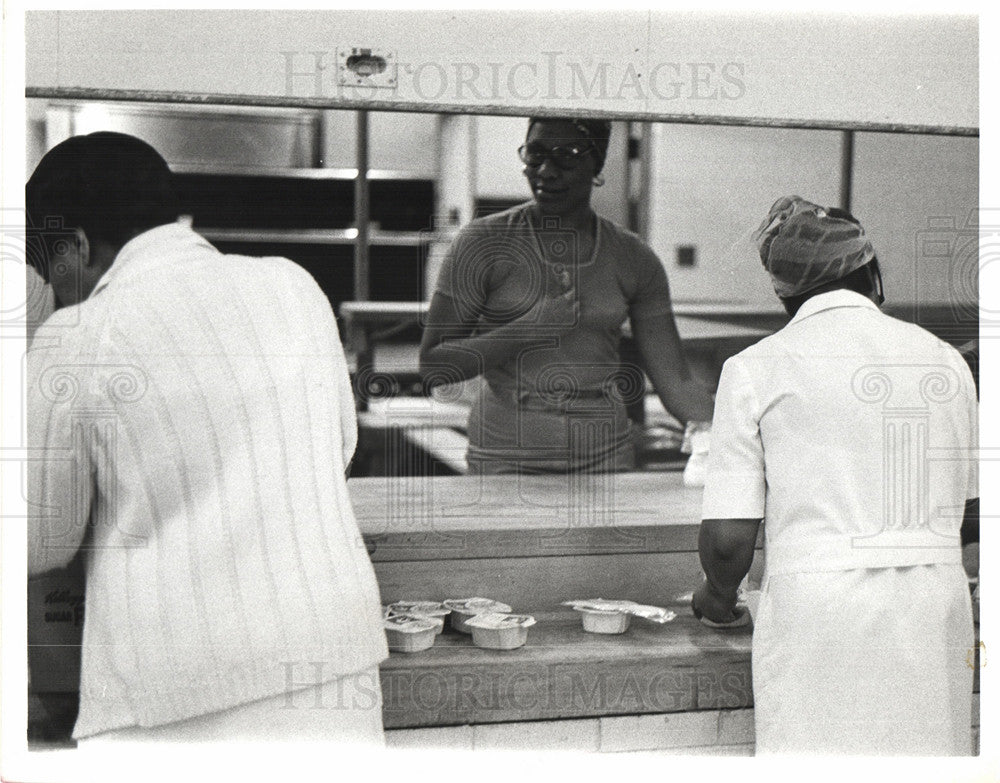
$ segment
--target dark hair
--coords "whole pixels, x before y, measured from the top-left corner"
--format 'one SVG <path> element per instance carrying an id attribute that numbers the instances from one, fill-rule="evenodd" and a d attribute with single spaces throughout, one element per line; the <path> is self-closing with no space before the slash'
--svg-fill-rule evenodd
<path id="1" fill-rule="evenodd" d="M 101 240 L 119 248 L 135 236 L 151 228 L 176 221 L 179 209 L 171 173 L 166 162 L 153 147 L 137 138 L 122 133 L 98 132 L 83 136 L 72 137 L 54 147 L 43 157 L 26 185 L 27 224 L 34 234 L 43 238 L 60 230 L 82 229 L 90 242 Z"/>
<path id="2" fill-rule="evenodd" d="M 871 261 L 841 278 L 822 285 L 816 288 L 791 297 L 782 297 L 781 301 L 786 311 L 790 316 L 794 316 L 802 305 L 809 299 L 821 293 L 837 290 L 850 290 L 867 297 L 877 294 L 881 297 L 881 275 L 877 257 L 873 257 Z"/>
<path id="3" fill-rule="evenodd" d="M 612 129 L 612 125 L 609 121 L 597 119 L 583 119 L 571 117 L 530 117 L 527 131 L 529 135 L 534 123 L 549 122 L 555 123 L 564 122 L 572 125 L 593 144 L 597 163 L 597 173 L 603 168 L 607 153 Z"/>

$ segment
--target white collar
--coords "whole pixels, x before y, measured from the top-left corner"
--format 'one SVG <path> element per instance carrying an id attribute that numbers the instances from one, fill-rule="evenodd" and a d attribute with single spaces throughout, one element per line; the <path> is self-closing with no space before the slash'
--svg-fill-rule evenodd
<path id="1" fill-rule="evenodd" d="M 161 250 L 168 250 L 173 253 L 180 247 L 200 243 L 212 248 L 210 243 L 184 223 L 176 222 L 155 227 L 140 234 L 133 238 L 120 249 L 109 269 L 103 274 L 88 298 L 92 298 L 111 283 L 125 274 L 142 260 L 150 258 L 156 259 L 162 255 Z"/>
<path id="2" fill-rule="evenodd" d="M 850 307 L 859 307 L 879 311 L 878 306 L 870 299 L 854 291 L 843 289 L 838 289 L 833 291 L 826 292 L 813 296 L 803 303 L 793 318 L 789 321 L 789 325 L 804 319 L 819 312 L 835 308 Z"/>

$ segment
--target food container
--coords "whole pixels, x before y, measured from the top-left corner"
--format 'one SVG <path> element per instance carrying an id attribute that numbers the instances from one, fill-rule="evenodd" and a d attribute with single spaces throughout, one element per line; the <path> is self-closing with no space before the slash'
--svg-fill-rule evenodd
<path id="1" fill-rule="evenodd" d="M 437 628 L 437 634 L 442 633 L 444 626 L 444 618 L 452 611 L 439 602 L 429 601 L 398 601 L 384 607 L 385 616 L 403 616 L 413 618 L 423 618 L 434 622 Z"/>
<path id="2" fill-rule="evenodd" d="M 384 619 L 384 627 L 388 644 L 390 650 L 407 653 L 422 651 L 433 646 L 437 632 L 437 624 L 430 619 L 400 615 L 390 615 Z"/>
<path id="3" fill-rule="evenodd" d="M 536 622 L 532 616 L 498 613 L 478 614 L 465 622 L 471 631 L 474 644 L 479 647 L 491 649 L 508 650 L 521 647 L 526 643 L 528 628 Z"/>
<path id="4" fill-rule="evenodd" d="M 633 615 L 661 624 L 675 619 L 676 613 L 663 608 L 639 604 L 629 600 L 611 600 L 598 598 L 563 602 L 563 605 L 569 606 L 581 614 L 584 631 L 593 633 L 616 634 L 624 633 L 629 626 L 630 618 Z"/>
<path id="5" fill-rule="evenodd" d="M 389 604 L 386 608 L 394 613 L 405 614 L 411 614 L 425 616 L 444 616 L 450 613 L 451 610 L 444 606 L 442 602 L 422 600 L 400 600 Z"/>
<path id="6" fill-rule="evenodd" d="M 451 611 L 450 622 L 452 629 L 458 632 L 468 634 L 472 633 L 472 629 L 468 626 L 468 620 L 477 615 L 491 613 L 508 613 L 513 610 L 510 606 L 487 598 L 476 597 L 467 599 L 447 599 L 441 603 Z"/>
<path id="7" fill-rule="evenodd" d="M 630 615 L 624 612 L 604 610 L 586 609 L 577 607 L 576 611 L 580 612 L 582 619 L 583 630 L 591 633 L 608 634 L 622 634 L 628 629 L 630 622 Z"/>
<path id="8" fill-rule="evenodd" d="M 385 618 L 408 619 L 419 619 L 434 624 L 435 628 L 435 634 L 442 634 L 444 627 L 444 616 L 424 616 L 417 614 L 412 614 L 401 612 L 395 612 L 386 607 L 384 616 Z"/>

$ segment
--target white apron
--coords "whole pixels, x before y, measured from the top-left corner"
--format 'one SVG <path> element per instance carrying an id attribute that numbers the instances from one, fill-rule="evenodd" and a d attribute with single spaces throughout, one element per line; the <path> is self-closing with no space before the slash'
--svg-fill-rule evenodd
<path id="1" fill-rule="evenodd" d="M 874 303 L 853 291 L 838 290 L 812 296 L 783 329 L 726 361 L 719 381 L 702 519 L 764 519 L 766 564 L 753 641 L 753 671 L 757 748 L 759 753 L 906 754 L 970 754 L 972 669 L 966 661 L 973 644 L 971 601 L 961 561 L 960 528 L 965 501 L 978 496 L 977 406 L 974 379 L 958 352 L 926 331 L 880 313 Z"/>
<path id="2" fill-rule="evenodd" d="M 784 573 L 765 577 L 755 619 L 752 658 L 757 754 L 970 755 L 971 739 L 973 621 L 966 575 L 958 564 L 927 564 L 914 566 Z"/>

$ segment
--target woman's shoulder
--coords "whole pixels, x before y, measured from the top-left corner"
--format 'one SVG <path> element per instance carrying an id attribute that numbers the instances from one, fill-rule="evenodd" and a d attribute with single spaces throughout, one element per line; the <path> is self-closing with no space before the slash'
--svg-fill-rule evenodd
<path id="1" fill-rule="evenodd" d="M 606 218 L 600 216 L 602 243 L 610 252 L 616 252 L 622 255 L 625 261 L 630 261 L 641 264 L 653 262 L 659 264 L 659 258 L 650 245 L 636 233 Z"/>
<path id="2" fill-rule="evenodd" d="M 528 210 L 532 202 L 528 201 L 503 210 L 474 218 L 462 228 L 461 233 L 472 233 L 486 231 L 500 232 L 511 229 L 523 230 L 529 226 Z"/>

